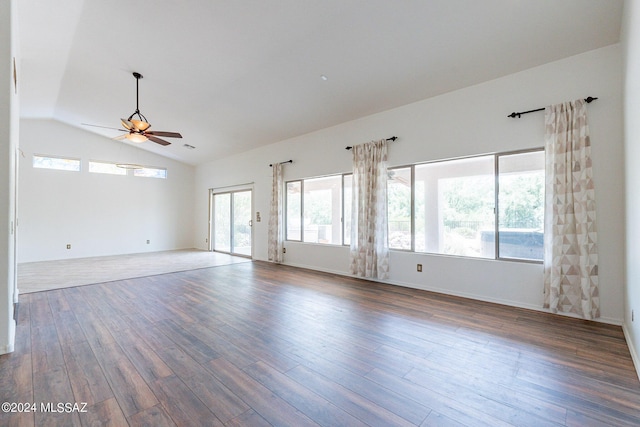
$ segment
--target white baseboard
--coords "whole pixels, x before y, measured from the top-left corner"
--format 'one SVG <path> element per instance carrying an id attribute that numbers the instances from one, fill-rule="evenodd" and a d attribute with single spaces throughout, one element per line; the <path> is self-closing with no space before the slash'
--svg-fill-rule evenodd
<path id="1" fill-rule="evenodd" d="M 400 286 L 448 295 L 474 300 L 515 307 L 539 311 L 546 311 L 546 310 L 536 305 L 531 304 L 527 304 L 496 298 L 492 298 L 469 293 L 452 291 L 448 289 L 430 286 L 417 286 L 413 284 L 400 282 L 388 282 L 388 283 Z"/>
<path id="2" fill-rule="evenodd" d="M 551 313 L 551 311 L 535 304 L 529 304 L 503 299 L 486 297 L 480 295 L 463 292 L 456 292 L 449 289 L 429 286 L 418 286 L 414 284 L 395 281 L 385 281 L 367 278 L 362 280 L 369 280 L 375 282 L 416 289 L 475 300 L 503 305 L 547 313 Z M 350 274 L 343 271 L 339 271 L 320 268 L 313 266 L 284 262 L 283 264 L 292 267 L 301 268 L 354 278 L 361 278 Z M 592 321 L 619 326 L 623 325 L 623 319 L 618 319 L 605 317 L 601 317 Z M 555 314 L 585 320 L 581 317 L 565 313 L 553 313 Z"/>
<path id="3" fill-rule="evenodd" d="M 402 283 L 384 282 L 396 285 L 438 293 L 460 297 L 475 300 L 525 309 L 547 313 L 552 313 L 549 309 L 544 308 L 538 305 L 532 304 L 528 304 L 510 300 L 487 297 L 475 294 L 463 292 L 457 292 L 449 290 L 449 289 L 425 286 L 419 286 L 421 287 L 406 283 Z M 618 319 L 603 317 L 596 319 L 592 321 L 609 324 L 618 326 L 622 325 L 622 320 Z M 584 320 L 582 317 L 575 315 L 564 313 L 553 313 L 558 315 Z"/>
<path id="4" fill-rule="evenodd" d="M 624 334 L 631 356 L 633 362 L 639 379 L 640 379 L 640 358 L 637 353 L 631 335 L 628 330 L 626 324 L 623 323 L 622 327 Z"/>
<path id="5" fill-rule="evenodd" d="M 315 266 L 303 265 L 305 264 L 288 263 L 284 262 L 283 265 L 299 268 L 322 272 L 348 277 L 356 277 L 343 272 L 345 271 L 340 271 L 328 269 L 319 268 Z M 373 280 L 371 281 L 375 281 L 377 280 Z M 384 283 L 386 282 L 382 282 L 380 283 Z M 369 280 L 371 279 L 366 279 Z"/>
<path id="6" fill-rule="evenodd" d="M 492 298 L 488 298 L 473 294 L 461 292 L 453 292 L 449 289 L 427 286 L 418 286 L 414 284 L 396 281 L 382 280 L 367 278 L 366 279 L 340 271 L 318 268 L 314 266 L 303 265 L 299 264 L 287 263 L 286 265 L 294 267 L 324 272 L 352 278 L 357 278 L 374 282 L 415 289 L 447 295 L 455 296 L 475 300 L 528 309 L 539 311 L 546 311 L 538 306 L 518 303 L 511 301 Z"/>
<path id="7" fill-rule="evenodd" d="M 11 345 L 8 345 L 0 347 L 0 355 L 5 354 L 11 353 L 14 351 L 14 347 L 13 344 L 9 344 Z"/>

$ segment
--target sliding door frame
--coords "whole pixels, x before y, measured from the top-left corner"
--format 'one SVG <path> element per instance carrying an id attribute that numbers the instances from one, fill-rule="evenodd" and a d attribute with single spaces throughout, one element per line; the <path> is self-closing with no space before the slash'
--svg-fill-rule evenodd
<path id="1" fill-rule="evenodd" d="M 209 222 L 208 245 L 208 250 L 212 252 L 218 252 L 253 259 L 253 216 L 254 196 L 253 185 L 244 185 L 227 187 L 209 190 Z M 246 254 L 235 252 L 234 237 L 234 197 L 236 193 L 250 192 L 250 210 L 249 221 L 250 239 L 251 243 L 250 248 L 250 253 Z M 215 196 L 227 194 L 230 194 L 229 204 L 230 202 L 229 213 L 229 228 L 230 238 L 229 251 L 220 250 L 215 248 L 215 234 L 216 226 L 215 217 L 216 211 Z"/>

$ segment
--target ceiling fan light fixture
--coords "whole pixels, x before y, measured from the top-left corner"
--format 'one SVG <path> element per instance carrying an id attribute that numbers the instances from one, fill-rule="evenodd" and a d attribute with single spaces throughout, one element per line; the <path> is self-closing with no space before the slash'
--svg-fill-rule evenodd
<path id="1" fill-rule="evenodd" d="M 133 126 L 133 125 L 129 120 L 121 119 L 121 123 L 126 130 L 131 130 Z"/>
<path id="2" fill-rule="evenodd" d="M 131 119 L 130 121 L 137 130 L 142 131 L 146 131 L 150 126 L 151 125 L 147 122 L 142 120 L 135 119 Z"/>
<path id="3" fill-rule="evenodd" d="M 136 133 L 130 133 L 126 135 L 126 139 L 130 140 L 132 142 L 137 143 L 141 143 L 146 141 L 149 139 L 144 135 Z"/>

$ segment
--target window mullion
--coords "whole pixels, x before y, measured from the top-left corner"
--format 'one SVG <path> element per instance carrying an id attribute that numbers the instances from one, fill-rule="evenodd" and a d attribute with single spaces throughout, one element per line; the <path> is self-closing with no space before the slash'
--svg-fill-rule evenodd
<path id="1" fill-rule="evenodd" d="M 342 199 L 341 214 L 341 234 L 342 236 L 341 241 L 341 245 L 345 245 L 345 208 L 346 204 L 345 197 L 345 174 L 341 174 L 341 195 Z"/>
<path id="2" fill-rule="evenodd" d="M 497 153 L 494 157 L 494 167 L 495 189 L 494 221 L 494 242 L 495 248 L 494 259 L 500 259 L 499 251 L 500 247 L 499 240 L 499 208 L 500 210 L 499 201 L 499 156 Z"/>
<path id="3" fill-rule="evenodd" d="M 304 197 L 304 186 L 305 180 L 300 180 L 300 242 L 304 242 L 305 241 L 304 218 L 304 208 L 305 204 Z"/>
<path id="4" fill-rule="evenodd" d="M 411 221 L 410 225 L 411 231 L 411 252 L 415 252 L 415 229 L 416 231 L 415 224 L 415 165 L 412 165 L 410 170 L 411 182 Z"/>

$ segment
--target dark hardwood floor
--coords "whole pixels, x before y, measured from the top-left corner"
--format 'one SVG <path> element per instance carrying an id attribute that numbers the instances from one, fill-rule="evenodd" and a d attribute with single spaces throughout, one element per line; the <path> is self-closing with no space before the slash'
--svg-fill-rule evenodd
<path id="1" fill-rule="evenodd" d="M 35 413 L 0 413 L 0 425 L 51 426 L 174 426 L 300 426 L 313 425 L 336 426 L 558 426 L 640 426 L 640 386 L 621 328 L 602 324 L 259 262 L 254 262 L 22 295 L 20 304 L 15 353 L 0 356 L 0 394 L 3 402 L 18 404 L 35 403 Z"/>

